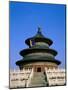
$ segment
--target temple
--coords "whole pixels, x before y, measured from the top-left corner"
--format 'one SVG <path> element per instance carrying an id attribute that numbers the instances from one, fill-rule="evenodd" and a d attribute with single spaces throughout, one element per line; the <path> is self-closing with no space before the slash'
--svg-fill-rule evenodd
<path id="1" fill-rule="evenodd" d="M 16 64 L 19 68 L 19 70 L 11 71 L 10 74 L 10 88 L 15 88 L 30 87 L 48 86 L 64 85 L 66 84 L 65 75 L 65 69 L 60 69 L 58 66 L 62 63 L 54 57 L 58 54 L 56 50 L 51 49 L 50 47 L 53 43 L 53 41 L 52 40 L 48 38 L 43 35 L 40 27 L 38 27 L 38 30 L 35 36 L 29 38 L 25 40 L 25 42 L 28 46 L 29 47 L 21 51 L 20 52 L 21 57 L 22 55 L 22 59 L 17 61 Z"/>
<path id="2" fill-rule="evenodd" d="M 57 56 L 57 51 L 54 50 L 49 48 L 50 45 L 52 45 L 53 41 L 48 38 L 44 37 L 44 36 L 41 31 L 41 28 L 38 28 L 37 34 L 33 37 L 26 39 L 25 42 L 29 47 L 30 48 L 25 49 L 21 51 L 20 50 L 20 55 L 23 56 L 23 59 L 16 62 L 16 65 L 18 65 L 21 71 L 22 69 L 27 67 L 28 68 L 33 68 L 34 70 L 34 72 L 44 72 L 44 69 L 47 68 L 54 68 L 52 67 L 57 68 L 58 66 L 58 64 L 59 66 L 61 62 L 60 61 L 55 59 L 56 54 Z"/>

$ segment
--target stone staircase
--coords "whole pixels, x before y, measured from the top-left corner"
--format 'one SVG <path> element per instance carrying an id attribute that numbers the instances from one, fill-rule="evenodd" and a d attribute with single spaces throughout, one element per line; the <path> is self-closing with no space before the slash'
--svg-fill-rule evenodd
<path id="1" fill-rule="evenodd" d="M 34 87 L 43 86 L 47 86 L 48 85 L 47 80 L 46 74 L 45 76 L 43 72 L 34 72 L 33 77 L 31 79 L 31 84 L 30 82 L 29 87 Z"/>

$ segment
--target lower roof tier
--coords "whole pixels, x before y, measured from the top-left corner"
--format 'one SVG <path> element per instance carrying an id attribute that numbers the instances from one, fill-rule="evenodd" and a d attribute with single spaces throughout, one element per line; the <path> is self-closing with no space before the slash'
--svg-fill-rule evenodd
<path id="1" fill-rule="evenodd" d="M 42 59 L 34 59 L 30 60 L 32 59 L 26 60 L 22 59 L 24 60 L 20 60 L 16 62 L 16 65 L 20 66 L 26 64 L 36 62 L 47 62 L 51 63 L 49 62 L 54 63 L 58 65 L 62 63 L 61 62 L 55 59 L 49 59 L 51 60 L 47 59 L 46 60 L 44 59 L 40 60 Z"/>
<path id="2" fill-rule="evenodd" d="M 23 56 L 27 55 L 27 54 L 39 52 L 44 53 L 49 53 L 55 56 L 57 55 L 57 51 L 56 51 L 52 49 L 47 49 L 35 48 L 27 48 L 29 49 L 25 49 L 21 51 L 20 50 L 20 55 Z"/>

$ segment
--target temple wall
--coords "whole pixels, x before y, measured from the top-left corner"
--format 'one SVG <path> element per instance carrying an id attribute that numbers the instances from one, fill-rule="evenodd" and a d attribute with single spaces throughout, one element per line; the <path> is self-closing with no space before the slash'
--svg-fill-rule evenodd
<path id="1" fill-rule="evenodd" d="M 37 45 L 41 46 L 39 45 L 49 47 L 49 45 L 47 43 L 43 42 L 36 42 L 36 46 Z"/>
<path id="2" fill-rule="evenodd" d="M 42 72 L 46 71 L 44 70 L 46 67 L 47 71 L 49 69 L 58 68 L 58 65 L 54 64 L 56 63 L 43 62 L 34 62 L 36 63 L 32 63 L 24 65 L 21 70 L 24 70 L 22 69 L 27 70 L 31 70 L 33 67 L 34 72 L 37 72 L 37 70 L 40 66 L 41 69 L 41 73 Z"/>
<path id="3" fill-rule="evenodd" d="M 50 66 L 57 66 L 57 64 L 53 63 L 49 62 L 51 63 L 47 62 L 32 62 L 34 63 L 30 63 L 23 66 L 28 66 L 39 65 Z"/>
<path id="4" fill-rule="evenodd" d="M 53 55 L 49 53 L 45 53 L 41 52 L 43 53 L 39 52 L 37 53 L 36 51 L 36 53 L 32 53 L 25 56 L 31 56 L 35 57 L 38 56 L 36 57 L 40 56 L 43 57 L 41 56 L 45 57 L 43 56 L 48 57 L 54 58 L 54 55 Z"/>

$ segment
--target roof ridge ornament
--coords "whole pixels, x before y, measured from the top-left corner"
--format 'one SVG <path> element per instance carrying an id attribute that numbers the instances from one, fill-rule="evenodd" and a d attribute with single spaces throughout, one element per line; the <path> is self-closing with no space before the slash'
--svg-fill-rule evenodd
<path id="1" fill-rule="evenodd" d="M 38 27 L 38 34 L 41 34 L 41 29 L 42 28 Z"/>

